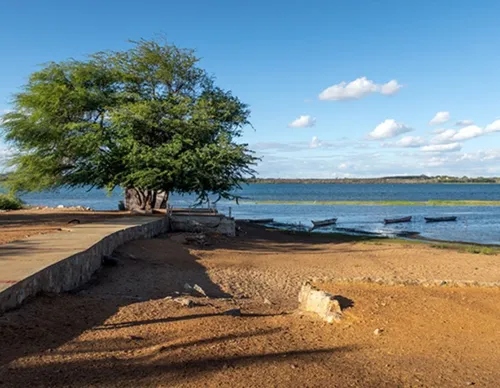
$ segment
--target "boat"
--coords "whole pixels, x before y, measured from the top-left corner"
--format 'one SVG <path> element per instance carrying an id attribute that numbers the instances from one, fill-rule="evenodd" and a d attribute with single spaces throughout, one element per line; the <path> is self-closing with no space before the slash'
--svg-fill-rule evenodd
<path id="1" fill-rule="evenodd" d="M 412 218 L 412 216 L 410 216 L 406 217 L 393 219 L 384 219 L 384 224 L 388 224 L 399 223 L 411 222 Z"/>
<path id="2" fill-rule="evenodd" d="M 332 219 L 320 220 L 316 221 L 312 220 L 313 228 L 315 228 L 327 226 L 331 225 L 336 224 L 337 218 L 330 218 Z"/>
<path id="3" fill-rule="evenodd" d="M 272 218 L 265 218 L 261 219 L 251 219 L 243 220 L 246 222 L 251 223 L 255 223 L 264 224 L 271 223 L 275 220 Z"/>
<path id="4" fill-rule="evenodd" d="M 428 222 L 441 222 L 456 221 L 457 217 L 455 216 L 451 216 L 447 217 L 424 217 L 425 221 Z"/>

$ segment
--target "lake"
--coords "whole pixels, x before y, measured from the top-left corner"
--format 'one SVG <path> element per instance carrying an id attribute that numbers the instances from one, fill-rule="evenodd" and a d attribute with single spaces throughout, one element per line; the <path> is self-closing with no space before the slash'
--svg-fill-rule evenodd
<path id="1" fill-rule="evenodd" d="M 240 218 L 273 218 L 277 221 L 287 223 L 300 223 L 310 226 L 310 219 L 338 218 L 337 227 L 357 229 L 391 235 L 396 232 L 409 231 L 419 232 L 422 236 L 435 239 L 474 242 L 488 244 L 500 244 L 500 206 L 400 206 L 354 205 L 273 204 L 255 204 L 262 201 L 397 201 L 460 200 L 481 200 L 500 201 L 500 185 L 488 184 L 294 184 L 252 184 L 246 186 L 238 194 L 246 199 L 238 205 L 228 201 L 220 201 L 217 206 L 220 211 L 226 213 L 231 206 L 233 216 Z M 87 206 L 97 210 L 106 210 L 117 209 L 118 201 L 123 198 L 121 190 L 115 190 L 109 197 L 104 191 L 79 189 L 54 192 L 34 193 L 21 196 L 25 202 L 32 205 L 56 206 L 61 204 L 65 206 Z M 427 216 L 445 216 L 454 215 L 458 217 L 458 222 L 426 224 L 423 218 Z M 173 195 L 170 202 L 173 206 L 191 206 L 195 201 L 194 196 L 189 195 L 185 196 Z M 383 219 L 409 216 L 413 216 L 413 222 L 405 224 L 383 225 Z"/>

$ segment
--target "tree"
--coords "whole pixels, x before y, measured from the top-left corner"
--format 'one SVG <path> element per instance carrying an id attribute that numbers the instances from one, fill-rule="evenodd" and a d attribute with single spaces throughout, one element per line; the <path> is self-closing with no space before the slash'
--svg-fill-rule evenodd
<path id="1" fill-rule="evenodd" d="M 73 60 L 45 65 L 41 70 L 33 73 L 23 91 L 14 96 L 14 111 L 4 116 L 3 125 L 5 138 L 19 151 L 9 160 L 14 169 L 7 182 L 12 191 L 32 191 L 54 189 L 63 186 L 75 187 L 90 186 L 111 190 L 119 186 L 135 197 L 141 210 L 165 205 L 169 192 L 196 193 L 200 201 L 205 201 L 212 192 L 221 198 L 234 199 L 232 191 L 254 174 L 252 167 L 257 161 L 247 144 L 236 143 L 245 126 L 249 125 L 249 108 L 229 92 L 216 86 L 214 81 L 198 64 L 198 59 L 192 51 L 156 41 L 141 40 L 133 43 L 133 47 L 126 51 L 97 53 L 82 61 Z M 157 200 L 162 193 L 162 201 Z"/>

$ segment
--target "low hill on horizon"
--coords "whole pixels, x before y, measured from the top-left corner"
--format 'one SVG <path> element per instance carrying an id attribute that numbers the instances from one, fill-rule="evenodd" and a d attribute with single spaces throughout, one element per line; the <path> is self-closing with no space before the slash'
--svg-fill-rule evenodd
<path id="1" fill-rule="evenodd" d="M 336 178 L 332 179 L 310 178 L 255 178 L 248 181 L 251 183 L 270 183 L 274 184 L 287 183 L 301 183 L 305 184 L 312 183 L 322 183 L 329 184 L 333 183 L 340 184 L 349 184 L 358 183 L 360 184 L 375 183 L 457 183 L 469 184 L 474 183 L 486 183 L 495 184 L 500 183 L 500 177 L 469 177 L 465 176 L 461 177 L 447 176 L 439 175 L 441 176 L 413 175 L 411 176 L 391 176 L 375 178 Z"/>

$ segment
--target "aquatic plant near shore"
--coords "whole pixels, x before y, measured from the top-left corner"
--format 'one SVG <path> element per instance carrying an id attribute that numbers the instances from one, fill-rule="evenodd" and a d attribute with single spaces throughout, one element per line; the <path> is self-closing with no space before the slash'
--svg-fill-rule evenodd
<path id="1" fill-rule="evenodd" d="M 385 201 L 296 201 L 265 200 L 261 201 L 240 201 L 244 203 L 262 204 L 265 205 L 270 204 L 281 205 L 358 205 L 393 206 L 500 206 L 500 201 L 480 200 L 439 200 L 417 201 L 405 201 L 401 200 Z"/>

